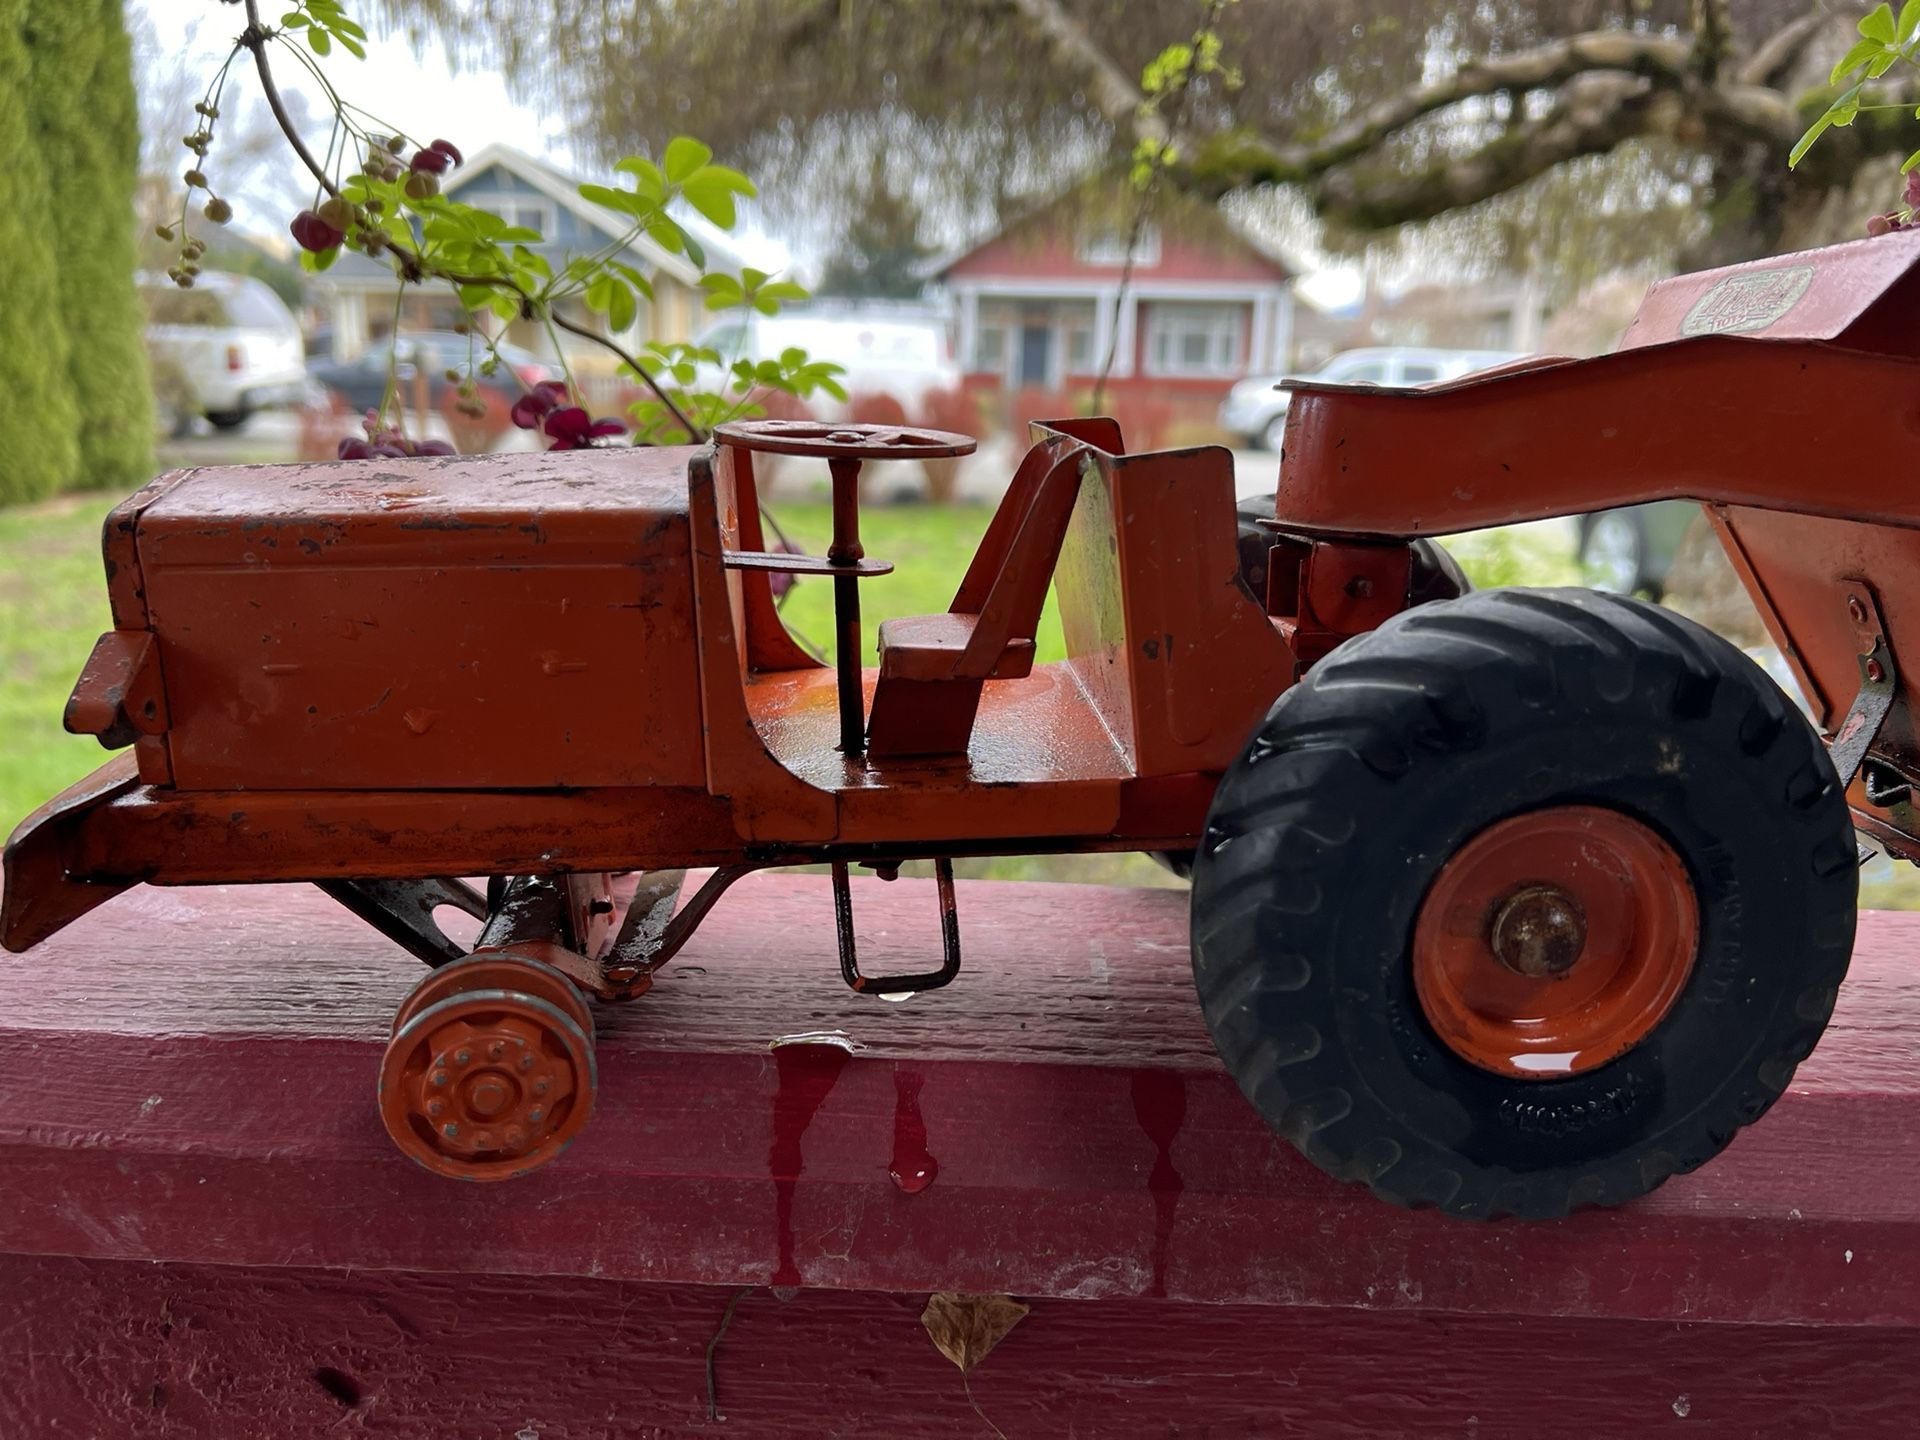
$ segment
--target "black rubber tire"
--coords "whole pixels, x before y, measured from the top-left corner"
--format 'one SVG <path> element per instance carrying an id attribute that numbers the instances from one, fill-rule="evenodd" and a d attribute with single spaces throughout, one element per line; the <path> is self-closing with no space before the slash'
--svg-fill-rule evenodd
<path id="1" fill-rule="evenodd" d="M 229 430 L 238 428 L 246 423 L 253 413 L 251 409 L 239 409 L 220 411 L 207 411 L 204 416 L 214 428 L 221 430 Z"/>
<path id="2" fill-rule="evenodd" d="M 1236 507 L 1238 526 L 1237 541 L 1241 576 L 1258 602 L 1265 603 L 1270 552 L 1275 533 L 1260 522 L 1274 517 L 1277 495 L 1269 494 L 1238 500 Z M 1411 542 L 1413 553 L 1408 604 L 1416 605 L 1460 597 L 1474 588 L 1455 558 L 1435 540 L 1423 538 Z M 1159 865 L 1181 879 L 1192 879 L 1193 851 L 1147 851 Z"/>
<path id="3" fill-rule="evenodd" d="M 1582 590 L 1496 590 L 1410 610 L 1336 650 L 1277 702 L 1216 793 L 1192 880 L 1194 970 L 1205 1016 L 1227 1068 L 1265 1118 L 1320 1168 L 1395 1202 L 1472 1218 L 1557 1216 L 1583 1205 L 1618 1205 L 1706 1162 L 1775 1101 L 1824 1028 L 1852 951 L 1857 854 L 1844 794 L 1821 741 L 1779 688 L 1741 652 L 1704 629 L 1648 603 Z M 1558 1080 L 1509 1079 L 1461 1059 L 1435 1037 L 1414 991 L 1408 944 L 1423 895 L 1440 866 L 1480 829 L 1511 814 L 1558 803 L 1606 804 L 1641 819 L 1673 845 L 1691 873 L 1700 910 L 1701 946 L 1687 986 L 1659 1026 L 1623 1057 L 1583 1074 Z"/>

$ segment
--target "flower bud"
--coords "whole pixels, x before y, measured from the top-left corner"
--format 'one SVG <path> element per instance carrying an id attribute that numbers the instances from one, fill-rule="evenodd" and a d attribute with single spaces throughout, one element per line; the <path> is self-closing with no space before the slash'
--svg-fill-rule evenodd
<path id="1" fill-rule="evenodd" d="M 351 228 L 355 219 L 354 210 L 351 203 L 339 196 L 333 196 L 319 205 L 316 213 L 321 220 L 336 231 L 345 232 Z"/>
<path id="2" fill-rule="evenodd" d="M 197 168 L 193 168 L 184 173 L 183 179 L 190 187 L 201 188 L 206 188 L 208 182 L 203 172 Z"/>
<path id="3" fill-rule="evenodd" d="M 217 224 L 226 224 L 232 217 L 232 208 L 229 202 L 217 196 L 210 199 L 204 207 L 203 212 L 207 219 Z"/>
<path id="4" fill-rule="evenodd" d="M 408 176 L 405 185 L 405 192 L 411 199 L 420 200 L 430 198 L 439 192 L 439 182 L 434 175 L 423 172 L 414 172 Z"/>

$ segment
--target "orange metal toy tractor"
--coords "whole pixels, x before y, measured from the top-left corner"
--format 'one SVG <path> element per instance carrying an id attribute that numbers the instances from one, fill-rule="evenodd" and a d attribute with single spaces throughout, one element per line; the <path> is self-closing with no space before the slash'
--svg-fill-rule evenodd
<path id="1" fill-rule="evenodd" d="M 1920 499 L 1902 467 L 1920 445 L 1920 236 L 1908 234 L 1660 284 L 1616 355 L 1535 363 L 1409 392 L 1309 384 L 1295 391 L 1278 502 L 1255 536 L 1237 536 L 1230 457 L 1219 449 L 1128 456 L 1110 420 L 1041 425 L 947 613 L 883 623 L 877 668 L 859 668 L 859 584 L 889 568 L 863 556 L 855 502 L 861 463 L 968 449 L 961 436 L 772 422 L 726 426 L 712 447 L 186 471 L 161 478 L 112 513 L 104 542 L 115 619 L 74 690 L 67 725 L 129 751 L 31 816 L 7 849 L 3 941 L 25 949 L 132 884 L 312 880 L 435 969 L 402 1008 L 378 1086 L 385 1124 L 410 1156 L 449 1176 L 505 1179 L 551 1158 L 584 1123 L 594 1092 L 589 997 L 636 998 L 733 879 L 761 865 L 831 863 L 845 979 L 879 994 L 945 985 L 961 964 L 950 861 L 979 854 L 1145 849 L 1191 865 L 1195 976 L 1222 1057 L 1256 1107 L 1317 1164 L 1393 1200 L 1471 1216 L 1545 1216 L 1628 1199 L 1708 1159 L 1777 1098 L 1825 1024 L 1851 948 L 1858 865 L 1852 820 L 1900 856 L 1920 856 L 1912 798 L 1920 752 L 1894 655 L 1920 621 Z M 1806 692 L 1823 739 L 1759 667 L 1714 635 L 1653 605 L 1576 590 L 1470 592 L 1429 536 L 1664 497 L 1699 499 Z M 858 966 L 847 869 L 935 861 L 945 962 L 925 975 L 867 976 Z M 834 479 L 834 542 L 823 559 L 766 550 L 753 459 L 766 450 L 825 458 Z M 821 666 L 782 627 L 769 584 L 776 571 L 828 577 L 837 595 L 837 665 Z M 1035 631 L 1051 583 L 1069 658 L 1036 664 Z M 483 923 L 471 951 L 433 923 L 448 904 Z M 713 870 L 682 900 L 684 869 Z"/>

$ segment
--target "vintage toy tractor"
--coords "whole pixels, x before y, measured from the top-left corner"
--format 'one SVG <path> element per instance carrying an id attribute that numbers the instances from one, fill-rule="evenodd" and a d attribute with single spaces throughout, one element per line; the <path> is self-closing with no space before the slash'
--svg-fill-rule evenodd
<path id="1" fill-rule="evenodd" d="M 1139 849 L 1191 864 L 1194 972 L 1219 1052 L 1255 1106 L 1318 1165 L 1394 1200 L 1471 1216 L 1547 1216 L 1628 1199 L 1708 1159 L 1776 1099 L 1826 1023 L 1852 945 L 1859 827 L 1900 856 L 1920 856 L 1912 799 L 1920 755 L 1895 655 L 1920 621 L 1920 503 L 1902 468 L 1920 445 L 1920 236 L 1910 233 L 1657 285 L 1619 353 L 1587 361 L 1543 361 L 1410 392 L 1309 384 L 1295 392 L 1277 503 L 1255 538 L 1237 537 L 1230 458 L 1220 449 L 1129 456 L 1110 420 L 1041 425 L 948 611 L 880 625 L 877 668 L 859 668 L 859 586 L 889 568 L 862 553 L 855 496 L 862 463 L 964 451 L 956 435 L 770 422 L 731 426 L 703 448 L 185 471 L 162 477 L 112 513 L 104 542 L 115 619 L 74 690 L 67 725 L 128 751 L 30 817 L 7 849 L 3 941 L 25 949 L 132 884 L 312 880 L 434 969 L 403 1006 L 378 1084 L 384 1122 L 407 1154 L 448 1176 L 504 1179 L 550 1159 L 585 1122 L 595 1088 L 588 1000 L 635 999 L 735 877 L 762 865 L 830 863 L 846 981 L 874 994 L 943 986 L 961 966 L 951 860 L 980 854 Z M 1653 605 L 1576 590 L 1469 592 L 1430 536 L 1665 497 L 1698 499 L 1799 679 L 1822 737 L 1757 665 L 1711 633 Z M 935 861 L 944 963 L 924 974 L 871 976 L 859 968 L 847 870 L 913 858 Z M 834 481 L 834 541 L 821 559 L 768 552 L 753 465 L 765 450 L 825 459 Z M 830 579 L 838 607 L 836 664 L 822 666 L 784 630 L 768 583 L 779 570 Z M 1051 583 L 1068 658 L 1036 663 L 1035 630 Z M 432 920 L 449 904 L 482 922 L 476 945 L 457 945 Z M 677 894 L 687 868 L 712 867 L 691 895 Z"/>

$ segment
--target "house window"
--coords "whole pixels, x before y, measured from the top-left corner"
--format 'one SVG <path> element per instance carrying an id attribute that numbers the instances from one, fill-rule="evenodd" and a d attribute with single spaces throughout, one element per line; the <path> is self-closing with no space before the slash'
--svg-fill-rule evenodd
<path id="1" fill-rule="evenodd" d="M 976 372 L 1001 373 L 1006 369 L 1007 333 L 1003 327 L 982 325 L 976 331 L 973 368 Z"/>
<path id="2" fill-rule="evenodd" d="M 1169 376 L 1210 376 L 1238 374 L 1241 369 L 1241 340 L 1245 307 L 1235 304 L 1179 304 L 1155 303 L 1149 311 L 1147 361 L 1151 373 Z"/>
<path id="3" fill-rule="evenodd" d="M 1094 225 L 1083 231 L 1079 251 L 1080 260 L 1087 265 L 1118 267 L 1126 265 L 1128 254 L 1129 226 L 1107 223 Z M 1160 234 L 1156 225 L 1150 223 L 1142 226 L 1134 251 L 1133 260 L 1136 267 L 1156 264 L 1160 257 Z"/>
<path id="4" fill-rule="evenodd" d="M 476 194 L 461 193 L 458 199 L 497 216 L 511 227 L 521 227 L 535 230 L 546 241 L 554 241 L 557 218 L 553 203 L 540 198 L 508 193 Z"/>

